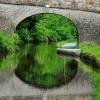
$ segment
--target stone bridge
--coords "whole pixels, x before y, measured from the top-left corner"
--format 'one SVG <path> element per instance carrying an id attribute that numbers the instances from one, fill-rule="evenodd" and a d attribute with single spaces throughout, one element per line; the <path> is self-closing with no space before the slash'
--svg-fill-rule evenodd
<path id="1" fill-rule="evenodd" d="M 68 18 L 74 22 L 78 30 L 79 34 L 79 41 L 82 42 L 91 42 L 91 43 L 93 42 L 100 43 L 100 15 L 99 13 L 84 11 L 73 9 L 67 9 L 53 8 L 49 7 L 51 8 L 37 6 L 27 5 L 23 5 L 7 4 L 0 4 L 0 31 L 5 31 L 9 33 L 15 32 L 16 30 L 17 25 L 23 20 L 28 17 L 36 14 L 43 13 L 51 13 L 58 14 L 64 16 Z"/>

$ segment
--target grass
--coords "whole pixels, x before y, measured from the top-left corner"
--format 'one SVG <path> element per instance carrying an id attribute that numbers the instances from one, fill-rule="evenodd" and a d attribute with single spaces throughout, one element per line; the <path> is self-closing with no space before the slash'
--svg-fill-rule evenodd
<path id="1" fill-rule="evenodd" d="M 92 81 L 93 89 L 93 100 L 100 100 L 100 69 L 98 72 L 92 69 L 89 65 L 85 64 L 82 62 L 80 62 L 80 65 L 83 70 L 87 73 L 88 73 Z M 82 51 L 82 53 L 85 53 L 95 58 L 98 62 L 99 64 L 100 62 L 100 45 L 98 44 L 81 44 L 80 47 Z"/>
<path id="2" fill-rule="evenodd" d="M 82 44 L 78 47 L 81 48 L 83 54 L 84 53 L 89 54 L 90 55 L 94 57 L 96 57 L 94 58 L 100 62 L 100 45 L 98 44 Z"/>

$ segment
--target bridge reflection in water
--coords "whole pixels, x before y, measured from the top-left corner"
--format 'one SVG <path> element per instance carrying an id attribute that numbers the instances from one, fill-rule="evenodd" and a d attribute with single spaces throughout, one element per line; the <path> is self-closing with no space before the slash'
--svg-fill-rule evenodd
<path id="1" fill-rule="evenodd" d="M 48 45 L 47 45 L 43 45 L 45 44 L 41 45 L 41 49 L 39 44 L 39 46 L 31 46 L 32 47 L 30 50 L 30 46 L 26 47 L 24 48 L 23 46 L 21 52 L 16 56 L 18 61 L 19 58 L 19 60 L 16 69 L 0 72 L 0 100 L 92 100 L 92 90 L 91 81 L 88 76 L 88 75 L 84 73 L 82 69 L 81 69 L 78 65 L 77 72 L 73 78 L 67 83 L 63 84 L 58 87 L 56 86 L 50 87 L 50 89 L 48 89 L 48 87 L 41 87 L 43 88 L 38 87 L 34 84 L 30 84 L 30 83 L 25 81 L 23 77 L 22 79 L 17 72 L 15 76 L 15 71 L 17 71 L 19 66 L 21 67 L 21 65 L 27 65 L 31 63 L 31 64 L 33 63 L 25 61 L 27 57 L 28 57 L 27 61 L 30 57 L 29 58 L 29 53 L 32 59 L 33 59 L 34 57 L 35 61 L 40 62 L 40 59 L 38 59 L 38 56 L 43 58 L 43 54 L 46 53 L 45 55 L 45 59 L 47 55 L 50 56 L 50 51 L 51 51 L 55 52 L 56 50 L 55 46 L 53 45 L 52 49 L 50 45 L 51 50 L 48 49 L 49 48 Z M 55 54 L 57 53 L 53 54 L 56 58 L 53 59 L 53 56 L 52 56 L 51 60 L 50 59 L 47 57 L 52 65 L 52 63 L 51 61 L 52 60 L 54 61 L 54 59 L 56 59 L 58 55 L 56 57 Z M 32 48 L 34 49 L 35 47 L 36 51 L 35 54 L 31 52 L 33 52 Z M 59 72 L 58 68 L 60 67 L 58 63 L 58 67 L 55 67 L 57 68 L 53 70 L 57 70 Z M 48 48 L 46 49 L 48 50 L 44 50 L 45 48 L 45 46 Z M 48 73 L 52 73 L 52 70 L 48 70 L 51 71 Z M 28 66 L 25 66 L 21 68 L 27 67 L 28 69 Z M 20 72 L 22 76 L 24 74 Z M 41 64 L 43 61 L 44 60 L 41 60 Z M 48 74 L 47 70 L 45 73 Z M 33 78 L 33 82 L 35 79 L 36 78 Z M 23 70 L 21 71 L 25 71 L 27 70 Z M 60 62 L 60 63 L 64 64 L 61 62 Z M 45 81 L 47 81 L 46 78 Z M 44 68 L 43 65 L 42 67 Z M 42 53 L 42 55 L 40 54 Z M 43 86 L 43 84 L 41 85 Z M 42 49 L 42 52 L 41 51 Z M 21 59 L 22 58 L 24 59 Z M 55 65 L 54 63 L 53 64 Z M 62 78 L 63 80 L 63 77 Z M 33 58 L 32 57 L 33 56 Z"/>

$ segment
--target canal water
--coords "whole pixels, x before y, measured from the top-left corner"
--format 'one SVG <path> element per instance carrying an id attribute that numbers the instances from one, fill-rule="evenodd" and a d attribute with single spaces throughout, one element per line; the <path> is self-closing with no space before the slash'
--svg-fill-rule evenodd
<path id="1" fill-rule="evenodd" d="M 17 76 L 18 77 L 23 81 L 33 86 L 35 86 L 41 88 L 49 88 L 58 87 L 72 80 L 74 77 L 77 71 L 77 61 L 71 58 L 67 58 L 57 55 L 57 46 L 54 44 L 38 44 L 36 45 L 32 45 L 26 46 L 21 49 L 25 50 L 21 52 L 20 56 L 20 60 L 16 69 L 15 72 Z"/>
<path id="2" fill-rule="evenodd" d="M 41 95 L 45 98 L 44 96 L 45 94 L 49 96 L 54 95 L 60 95 L 64 96 L 69 95 L 80 95 L 84 96 L 88 95 L 88 98 L 91 98 L 91 96 L 89 96 L 92 90 L 90 81 L 86 74 L 78 67 L 78 62 L 74 59 L 76 58 L 69 57 L 65 57 L 58 55 L 57 54 L 57 47 L 56 43 L 49 43 L 51 44 L 45 43 L 41 43 L 43 44 L 31 44 L 20 46 L 20 48 L 18 52 L 6 55 L 7 56 L 1 56 L 0 61 L 0 96 L 34 96 L 39 95 L 41 98 Z M 41 100 L 43 99 L 38 99 Z M 88 86 L 88 90 L 87 88 Z"/>

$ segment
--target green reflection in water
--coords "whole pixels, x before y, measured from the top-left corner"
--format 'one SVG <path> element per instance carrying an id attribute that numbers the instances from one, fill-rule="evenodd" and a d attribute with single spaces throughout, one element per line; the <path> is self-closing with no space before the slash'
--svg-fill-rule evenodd
<path id="1" fill-rule="evenodd" d="M 11 70 L 13 71 L 17 66 L 18 62 L 18 55 L 16 53 L 12 53 L 11 55 L 11 53 L 7 55 L 6 54 L 0 55 L 0 72 L 12 71 Z"/>
<path id="2" fill-rule="evenodd" d="M 20 55 L 20 61 L 17 68 L 15 72 L 18 77 L 22 80 L 31 85 L 42 88 L 49 88 L 61 86 L 63 84 L 64 84 L 69 81 L 75 76 L 77 69 L 77 63 L 76 61 L 72 59 L 68 59 L 57 55 L 56 50 L 56 45 L 54 44 L 39 44 L 37 45 L 27 45 L 23 47 L 22 47 Z"/>

